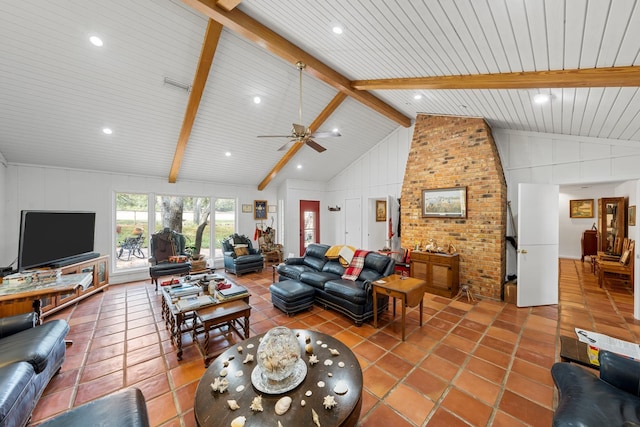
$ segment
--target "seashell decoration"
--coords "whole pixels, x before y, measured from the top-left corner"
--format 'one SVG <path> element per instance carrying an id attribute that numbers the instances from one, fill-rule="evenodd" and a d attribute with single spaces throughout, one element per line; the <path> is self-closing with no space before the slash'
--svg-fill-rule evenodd
<path id="1" fill-rule="evenodd" d="M 277 401 L 275 405 L 275 411 L 277 415 L 282 415 L 288 411 L 291 405 L 292 401 L 291 397 L 287 396 L 284 396 Z"/>
<path id="2" fill-rule="evenodd" d="M 262 401 L 262 397 L 263 396 L 259 395 L 253 398 L 250 408 L 253 411 L 257 411 L 262 412 L 263 410 Z"/>
<path id="3" fill-rule="evenodd" d="M 245 386 L 243 385 L 238 385 L 236 388 L 236 392 L 242 392 L 245 388 Z"/>
<path id="4" fill-rule="evenodd" d="M 227 360 L 226 359 L 223 363 L 223 367 L 225 367 L 225 368 L 229 366 L 229 361 Z"/>
<path id="5" fill-rule="evenodd" d="M 312 419 L 314 423 L 317 427 L 321 427 L 318 414 L 316 412 L 313 408 L 311 409 L 312 413 Z"/>
<path id="6" fill-rule="evenodd" d="M 228 373 L 228 370 L 224 368 L 220 370 L 219 375 L 222 377 L 226 377 Z"/>
<path id="7" fill-rule="evenodd" d="M 317 345 L 321 345 L 322 343 L 322 341 L 321 340 L 317 340 L 316 343 Z"/>
<path id="8" fill-rule="evenodd" d="M 244 427 L 246 421 L 246 417 L 242 416 L 239 416 L 232 420 L 230 426 L 233 427 Z"/>
<path id="9" fill-rule="evenodd" d="M 338 362 L 338 366 L 341 368 L 344 368 L 345 367 L 345 363 L 343 361 L 339 361 L 341 362 Z"/>
<path id="10" fill-rule="evenodd" d="M 305 343 L 309 343 L 311 342 L 311 338 L 310 335 L 305 335 Z"/>
<path id="11" fill-rule="evenodd" d="M 254 355 L 250 353 L 248 353 L 243 361 L 243 364 L 246 364 L 253 361 L 254 359 Z"/>
<path id="12" fill-rule="evenodd" d="M 238 377 L 242 377 L 244 374 L 242 370 L 238 370 L 237 372 L 236 370 L 235 376 Z"/>
<path id="13" fill-rule="evenodd" d="M 224 378 L 216 377 L 211 385 L 212 390 L 215 392 L 223 393 L 227 389 L 228 385 L 228 381 Z"/>
<path id="14" fill-rule="evenodd" d="M 310 390 L 309 390 L 305 392 L 305 396 L 309 397 L 312 396 L 313 392 Z"/>
<path id="15" fill-rule="evenodd" d="M 230 409 L 232 410 L 236 410 L 240 408 L 236 400 L 227 400 L 227 403 Z"/>
<path id="16" fill-rule="evenodd" d="M 282 423 L 278 420 L 278 427 L 283 427 Z"/>
<path id="17" fill-rule="evenodd" d="M 325 382 L 323 381 L 318 381 L 317 385 L 319 388 L 323 388 L 325 386 Z"/>
<path id="18" fill-rule="evenodd" d="M 328 395 L 324 397 L 323 401 L 323 405 L 325 409 L 330 409 L 337 405 L 337 403 L 335 399 L 332 395 Z"/>
<path id="19" fill-rule="evenodd" d="M 327 375 L 328 377 L 332 377 L 334 375 L 330 372 L 328 372 Z"/>
<path id="20" fill-rule="evenodd" d="M 250 349 L 254 348 L 254 344 L 252 343 L 251 343 L 247 345 L 247 348 Z"/>
<path id="21" fill-rule="evenodd" d="M 238 346 L 237 349 L 238 353 L 242 353 L 243 352 L 243 348 L 242 346 Z"/>
<path id="22" fill-rule="evenodd" d="M 336 349 L 329 349 L 329 350 L 331 354 L 331 355 L 336 356 L 340 355 L 339 351 Z"/>
<path id="23" fill-rule="evenodd" d="M 306 402 L 303 398 L 300 403 L 301 407 L 304 407 L 306 404 Z"/>
<path id="24" fill-rule="evenodd" d="M 305 351 L 310 354 L 313 353 L 313 346 L 310 344 L 306 344 L 305 347 Z"/>
<path id="25" fill-rule="evenodd" d="M 314 365 L 319 362 L 318 357 L 314 354 L 313 354 L 309 357 L 309 361 L 310 365 Z"/>
<path id="26" fill-rule="evenodd" d="M 325 343 L 324 343 L 320 346 L 323 348 L 327 348 L 329 346 Z"/>
<path id="27" fill-rule="evenodd" d="M 342 395 L 348 392 L 348 386 L 346 382 L 342 381 L 338 381 L 334 387 L 334 392 L 339 395 Z"/>
<path id="28" fill-rule="evenodd" d="M 324 365 L 327 366 L 331 366 L 333 363 L 333 361 L 329 359 L 327 359 L 324 361 Z"/>

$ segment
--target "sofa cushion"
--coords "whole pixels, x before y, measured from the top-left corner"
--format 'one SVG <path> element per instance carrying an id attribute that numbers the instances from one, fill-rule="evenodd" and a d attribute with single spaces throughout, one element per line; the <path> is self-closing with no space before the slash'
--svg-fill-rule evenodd
<path id="1" fill-rule="evenodd" d="M 0 352 L 0 368 L 21 361 L 29 362 L 33 367 L 36 373 L 42 372 L 47 366 L 51 354 L 59 343 L 63 340 L 69 330 L 68 324 L 65 320 L 59 319 L 48 321 L 41 325 L 3 338 L 1 342 L 2 348 Z"/>
<path id="2" fill-rule="evenodd" d="M 21 413 L 20 408 L 24 402 L 33 402 L 36 392 L 34 383 L 35 373 L 33 366 L 29 363 L 25 362 L 19 362 L 7 365 L 0 368 L 0 425 L 17 425 L 21 424 L 19 420 L 22 417 L 27 418 L 26 414 Z"/>
<path id="3" fill-rule="evenodd" d="M 237 265 L 242 265 L 256 263 L 261 263 L 264 261 L 262 255 L 260 254 L 251 254 L 247 255 L 239 256 L 233 261 Z"/>
<path id="4" fill-rule="evenodd" d="M 322 271 L 324 273 L 330 273 L 334 274 L 338 276 L 342 276 L 344 274 L 345 268 L 340 262 L 336 261 L 329 261 L 323 266 Z"/>
<path id="5" fill-rule="evenodd" d="M 324 291 L 329 294 L 341 297 L 343 299 L 351 302 L 355 304 L 366 304 L 368 296 L 371 293 L 364 289 L 363 288 L 363 283 L 358 281 L 355 282 L 350 280 L 340 279 L 332 280 L 325 283 L 324 287 Z"/>
<path id="6" fill-rule="evenodd" d="M 326 282 L 330 280 L 340 279 L 340 275 L 334 274 L 336 273 L 327 272 L 305 271 L 300 274 L 299 280 L 304 283 L 319 289 L 323 289 Z"/>
<path id="7" fill-rule="evenodd" d="M 234 250 L 236 256 L 240 256 L 247 255 L 249 254 L 248 250 L 249 249 L 245 246 L 241 247 L 235 247 Z"/>

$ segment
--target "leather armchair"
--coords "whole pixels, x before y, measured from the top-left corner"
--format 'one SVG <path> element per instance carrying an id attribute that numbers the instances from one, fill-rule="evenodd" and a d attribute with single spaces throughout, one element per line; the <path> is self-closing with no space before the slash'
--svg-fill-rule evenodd
<path id="1" fill-rule="evenodd" d="M 149 259 L 150 265 L 149 272 L 153 283 L 155 283 L 155 290 L 158 291 L 158 278 L 166 276 L 178 276 L 188 274 L 191 268 L 191 264 L 189 261 L 181 262 L 170 262 L 170 257 L 175 256 L 182 256 L 189 257 L 185 250 L 186 246 L 186 238 L 181 234 L 171 230 L 166 227 L 163 231 L 153 234 L 150 243 L 150 252 L 152 256 Z"/>
<path id="2" fill-rule="evenodd" d="M 583 427 L 596 426 L 640 426 L 640 362 L 606 351 L 602 349 L 599 353 L 600 377 L 578 365 L 564 362 L 556 363 L 552 366 L 551 373 L 559 394 L 558 405 L 553 418 L 553 427 L 560 427 L 579 426 Z"/>
<path id="3" fill-rule="evenodd" d="M 222 241 L 223 255 L 225 272 L 233 273 L 238 276 L 245 273 L 252 272 L 259 272 L 263 270 L 264 266 L 264 257 L 254 248 L 250 239 L 243 235 L 233 234 Z"/>

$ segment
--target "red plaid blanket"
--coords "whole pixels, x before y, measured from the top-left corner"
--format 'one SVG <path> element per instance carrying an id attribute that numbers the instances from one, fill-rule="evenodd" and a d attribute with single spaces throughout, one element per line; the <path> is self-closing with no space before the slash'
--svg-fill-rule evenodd
<path id="1" fill-rule="evenodd" d="M 345 271 L 346 272 L 342 275 L 342 279 L 355 281 L 358 277 L 364 266 L 365 257 L 369 251 L 365 250 L 356 250 L 349 266 Z"/>

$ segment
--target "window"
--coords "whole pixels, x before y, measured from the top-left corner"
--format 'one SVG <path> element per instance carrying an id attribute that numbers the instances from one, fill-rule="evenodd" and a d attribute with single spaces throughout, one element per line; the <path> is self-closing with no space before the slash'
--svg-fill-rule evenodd
<path id="1" fill-rule="evenodd" d="M 116 251 L 115 256 L 115 270 L 129 269 L 132 268 L 147 267 L 149 254 L 148 245 L 149 234 L 148 215 L 148 194 L 122 193 L 116 193 L 115 232 Z"/>
<path id="2" fill-rule="evenodd" d="M 211 214 L 210 198 L 168 195 L 160 195 L 156 197 L 155 210 L 155 230 L 158 231 L 168 228 L 184 235 L 186 239 L 186 251 L 190 254 L 198 254 L 202 255 L 206 258 L 210 258 L 210 241 L 211 231 L 208 226 Z"/>

